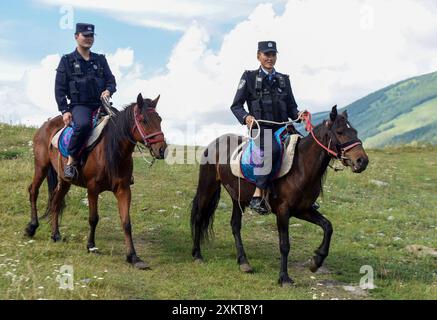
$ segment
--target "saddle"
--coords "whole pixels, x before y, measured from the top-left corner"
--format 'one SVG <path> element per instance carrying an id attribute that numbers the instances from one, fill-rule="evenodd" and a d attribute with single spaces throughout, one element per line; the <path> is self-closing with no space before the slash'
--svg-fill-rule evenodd
<path id="1" fill-rule="evenodd" d="M 245 138 L 241 144 L 235 149 L 231 156 L 230 162 L 231 170 L 234 176 L 242 178 L 253 184 L 256 183 L 254 171 L 258 166 L 259 154 L 259 150 L 256 146 L 254 141 L 247 138 Z M 282 157 L 272 164 L 272 169 L 269 175 L 271 181 L 278 179 L 286 175 L 292 167 L 296 144 L 301 136 L 298 134 L 291 134 L 287 132 L 285 127 L 275 131 L 275 140 L 281 147 L 281 151 Z"/>
<path id="2" fill-rule="evenodd" d="M 93 129 L 86 143 L 83 147 L 86 151 L 90 151 L 95 145 L 100 137 L 103 130 L 111 117 L 108 115 L 103 115 L 99 110 L 93 114 Z M 63 157 L 67 158 L 69 155 L 68 150 L 68 146 L 70 142 L 73 132 L 74 122 L 72 121 L 69 126 L 60 129 L 53 137 L 51 141 L 51 145 L 59 150 Z"/>

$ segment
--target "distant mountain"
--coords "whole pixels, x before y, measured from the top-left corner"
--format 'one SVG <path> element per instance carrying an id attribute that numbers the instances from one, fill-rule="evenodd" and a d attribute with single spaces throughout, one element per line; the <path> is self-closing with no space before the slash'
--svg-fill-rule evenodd
<path id="1" fill-rule="evenodd" d="M 351 123 L 359 131 L 359 136 L 364 142 L 365 146 L 375 148 L 393 145 L 407 144 L 416 141 L 437 144 L 437 72 L 435 72 L 405 80 L 387 87 L 369 95 L 339 110 L 340 112 L 346 109 Z M 329 117 L 329 111 L 313 114 L 313 122 L 318 123 Z"/>

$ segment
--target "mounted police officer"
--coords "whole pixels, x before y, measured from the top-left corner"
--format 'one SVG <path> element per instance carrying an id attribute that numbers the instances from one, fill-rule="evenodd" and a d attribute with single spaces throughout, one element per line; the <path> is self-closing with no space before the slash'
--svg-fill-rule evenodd
<path id="1" fill-rule="evenodd" d="M 270 163 L 267 167 L 271 167 L 272 162 L 277 160 L 281 155 L 281 149 L 274 139 L 274 132 L 284 125 L 276 124 L 279 123 L 288 122 L 289 119 L 298 120 L 303 112 L 299 112 L 297 104 L 293 95 L 288 75 L 277 72 L 274 67 L 277 59 L 277 50 L 275 41 L 263 41 L 258 43 L 257 59 L 260 61 L 260 67 L 256 70 L 243 72 L 231 109 L 233 113 L 241 124 L 245 124 L 250 128 L 254 123 L 254 119 L 259 120 L 265 120 L 268 122 L 259 122 L 260 137 L 255 142 L 260 149 L 264 162 L 264 167 L 266 167 L 266 163 Z M 268 210 L 264 200 L 265 192 L 268 188 L 270 183 L 269 178 L 270 171 L 259 174 L 255 173 L 256 183 L 256 190 L 250 204 L 250 208 L 261 214 L 267 214 Z M 244 108 L 244 103 L 247 103 L 249 113 Z"/>
<path id="2" fill-rule="evenodd" d="M 100 99 L 104 97 L 110 98 L 116 90 L 116 82 L 104 55 L 97 54 L 90 51 L 94 41 L 94 25 L 85 23 L 77 23 L 76 28 L 75 37 L 77 44 L 76 50 L 62 57 L 57 70 L 55 84 L 55 95 L 58 108 L 62 114 L 65 125 L 69 125 L 72 120 L 74 121 L 73 134 L 68 149 L 70 155 L 64 170 L 64 175 L 66 180 L 73 180 L 77 175 L 77 166 L 84 146 L 92 130 L 92 115 L 98 109 L 101 104 Z"/>

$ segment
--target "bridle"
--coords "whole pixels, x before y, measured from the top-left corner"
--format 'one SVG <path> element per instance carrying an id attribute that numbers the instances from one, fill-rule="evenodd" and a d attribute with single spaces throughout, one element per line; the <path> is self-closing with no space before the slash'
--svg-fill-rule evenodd
<path id="1" fill-rule="evenodd" d="M 132 129 L 132 136 L 137 128 L 145 146 L 150 150 L 152 145 L 161 142 L 165 142 L 164 133 L 161 131 L 159 131 L 151 133 L 147 133 L 143 126 L 141 124 L 144 120 L 144 115 L 139 112 L 139 109 L 137 105 L 135 105 L 134 110 L 134 125 Z M 156 113 L 155 109 L 153 108 L 147 108 L 146 111 L 148 113 Z"/>
<path id="2" fill-rule="evenodd" d="M 310 133 L 317 144 L 329 153 L 331 157 L 340 160 L 344 160 L 349 159 L 345 155 L 345 153 L 360 145 L 362 145 L 362 141 L 358 139 L 353 139 L 345 143 L 341 144 L 336 144 L 336 152 L 330 148 L 331 140 L 329 143 L 328 147 L 322 144 L 315 136 L 313 131 L 314 127 L 311 121 L 311 115 L 308 111 L 302 115 L 302 118 L 305 123 L 305 129 Z"/>

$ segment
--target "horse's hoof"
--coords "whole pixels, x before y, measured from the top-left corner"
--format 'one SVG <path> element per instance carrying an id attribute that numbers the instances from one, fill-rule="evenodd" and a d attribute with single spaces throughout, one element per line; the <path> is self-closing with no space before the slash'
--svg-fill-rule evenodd
<path id="1" fill-rule="evenodd" d="M 292 281 L 290 282 L 284 282 L 280 284 L 282 286 L 280 287 L 286 288 L 290 288 L 294 286 L 294 282 Z"/>
<path id="2" fill-rule="evenodd" d="M 140 260 L 132 264 L 134 268 L 141 270 L 149 270 L 151 269 L 149 265 L 148 265 L 144 262 Z"/>
<path id="3" fill-rule="evenodd" d="M 245 273 L 253 273 L 253 268 L 247 263 L 242 263 L 244 264 L 240 264 L 240 270 Z"/>
<path id="4" fill-rule="evenodd" d="M 200 258 L 198 257 L 194 259 L 194 263 L 199 264 L 203 264 L 204 262 L 204 260 L 201 256 Z"/>
<path id="5" fill-rule="evenodd" d="M 98 255 L 100 254 L 100 252 L 98 248 L 93 246 L 94 247 L 88 247 L 87 249 L 88 253 L 90 253 Z"/>
<path id="6" fill-rule="evenodd" d="M 35 236 L 36 230 L 38 226 L 35 226 L 31 224 L 30 224 L 25 228 L 25 232 L 26 236 L 31 237 Z"/>
<path id="7" fill-rule="evenodd" d="M 53 235 L 52 234 L 51 239 L 55 242 L 57 242 L 61 240 L 62 238 L 60 233 L 57 233 Z"/>
<path id="8" fill-rule="evenodd" d="M 318 271 L 318 270 L 321 266 L 323 262 L 323 258 L 322 258 L 319 256 L 314 256 L 310 261 L 309 267 L 310 271 L 314 273 Z"/>
<path id="9" fill-rule="evenodd" d="M 314 262 L 311 262 L 311 264 L 309 268 L 312 273 L 316 273 L 319 268 Z"/>
<path id="10" fill-rule="evenodd" d="M 286 276 L 281 276 L 278 281 L 278 284 L 282 287 L 292 287 L 294 284 L 294 282 L 290 277 Z"/>

